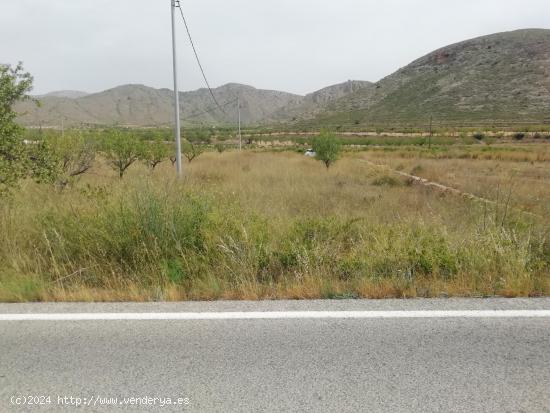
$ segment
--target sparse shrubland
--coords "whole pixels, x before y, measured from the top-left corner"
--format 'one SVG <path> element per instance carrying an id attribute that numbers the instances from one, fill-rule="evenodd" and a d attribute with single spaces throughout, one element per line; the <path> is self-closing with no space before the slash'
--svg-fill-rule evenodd
<path id="1" fill-rule="evenodd" d="M 27 181 L 0 205 L 0 301 L 49 300 L 137 300 L 377 297 L 403 297 L 453 295 L 482 295 L 527 296 L 549 294 L 550 250 L 548 221 L 508 208 L 504 196 L 495 207 L 421 188 L 393 184 L 387 173 L 358 160 L 369 153 L 348 154 L 332 166 L 330 175 L 323 172 L 315 161 L 295 153 L 243 152 L 226 151 L 220 155 L 209 151 L 185 166 L 185 179 L 176 182 L 171 162 L 161 162 L 153 175 L 140 162 L 127 169 L 122 181 L 100 153 L 91 170 L 62 191 L 51 191 L 51 185 Z M 421 173 L 430 173 L 433 164 L 423 159 Z M 408 171 L 419 163 L 408 165 L 406 157 L 399 160 Z"/>
<path id="2" fill-rule="evenodd" d="M 548 130 L 523 128 L 506 141 L 473 129 L 457 135 L 422 136 L 423 128 L 406 129 L 413 136 L 346 136 L 341 122 L 335 129 L 341 133 L 270 135 L 270 129 L 247 135 L 243 153 L 229 150 L 235 145 L 234 127 L 185 129 L 182 151 L 187 160 L 182 180 L 175 179 L 174 152 L 170 129 L 110 129 L 70 130 L 61 136 L 56 131 L 24 130 L 15 123 L 14 103 L 28 98 L 33 78 L 22 70 L 0 64 L 0 301 L 65 300 L 140 300 L 383 297 L 454 296 L 534 296 L 550 294 L 550 178 L 548 142 L 530 133 Z M 406 171 L 476 195 L 475 199 L 423 186 L 405 180 L 395 170 Z M 299 153 L 309 144 L 330 172 L 326 174 L 316 161 Z M 416 96 L 429 82 L 404 91 Z M 362 119 L 355 117 L 353 123 L 359 127 Z M 377 133 L 385 129 L 372 123 Z"/>

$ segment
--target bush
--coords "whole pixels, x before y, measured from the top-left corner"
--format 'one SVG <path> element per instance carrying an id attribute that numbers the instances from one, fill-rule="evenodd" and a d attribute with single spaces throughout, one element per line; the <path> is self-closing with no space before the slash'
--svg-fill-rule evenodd
<path id="1" fill-rule="evenodd" d="M 479 141 L 483 140 L 485 137 L 485 135 L 483 133 L 479 132 L 475 132 L 473 135 L 474 139 L 478 140 Z"/>
<path id="2" fill-rule="evenodd" d="M 514 132 L 514 136 L 513 134 L 514 139 L 519 141 L 524 139 L 526 135 L 525 133 L 521 132 L 516 132 L 515 134 Z"/>
<path id="3" fill-rule="evenodd" d="M 312 144 L 312 149 L 316 154 L 315 158 L 323 162 L 327 169 L 339 158 L 341 151 L 341 145 L 335 135 L 326 131 L 322 131 L 318 136 L 313 139 Z"/>

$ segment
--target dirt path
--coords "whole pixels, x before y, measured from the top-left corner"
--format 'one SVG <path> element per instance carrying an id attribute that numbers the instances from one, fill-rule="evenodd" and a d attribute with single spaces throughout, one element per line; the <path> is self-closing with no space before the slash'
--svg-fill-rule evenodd
<path id="1" fill-rule="evenodd" d="M 481 197 L 471 193 L 462 191 L 456 188 L 452 187 L 428 180 L 428 179 L 390 168 L 388 165 L 382 164 L 378 164 L 368 160 L 360 159 L 360 161 L 368 164 L 376 168 L 388 170 L 390 172 L 410 179 L 412 183 L 432 188 L 441 192 L 450 193 L 470 199 L 493 205 L 498 205 L 496 201 Z M 508 207 L 511 209 L 524 214 L 539 218 L 543 218 L 540 215 L 514 207 Z"/>

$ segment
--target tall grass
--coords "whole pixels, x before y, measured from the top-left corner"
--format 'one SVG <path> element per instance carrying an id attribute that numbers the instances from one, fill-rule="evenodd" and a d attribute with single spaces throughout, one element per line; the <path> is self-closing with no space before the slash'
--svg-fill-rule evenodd
<path id="1" fill-rule="evenodd" d="M 549 294 L 550 254 L 547 224 L 512 212 L 504 219 L 478 205 L 462 199 L 405 186 L 373 185 L 380 173 L 352 158 L 344 158 L 328 174 L 318 162 L 291 153 L 208 153 L 187 167 L 184 182 L 173 181 L 169 162 L 153 174 L 137 167 L 121 182 L 101 167 L 86 181 L 59 193 L 30 182 L 0 208 L 0 226 L 3 236 L 0 242 L 0 301 L 51 300 L 137 300 L 347 297 L 401 297 L 454 295 L 492 295 L 521 296 Z"/>

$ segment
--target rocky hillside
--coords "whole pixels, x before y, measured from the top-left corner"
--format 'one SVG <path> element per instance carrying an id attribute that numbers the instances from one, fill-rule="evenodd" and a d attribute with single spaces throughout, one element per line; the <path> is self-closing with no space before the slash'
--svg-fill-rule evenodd
<path id="1" fill-rule="evenodd" d="M 80 96 L 64 92 L 55 92 L 37 97 L 42 104 L 38 107 L 30 102 L 22 102 L 17 109 L 21 114 L 19 118 L 21 123 L 28 126 L 60 126 L 62 118 L 66 126 L 93 125 L 159 126 L 173 123 L 173 99 L 172 91 L 168 89 L 156 89 L 141 85 L 123 85 L 102 92 Z M 337 85 L 333 85 L 308 95 L 302 96 L 278 91 L 257 89 L 246 85 L 231 83 L 212 90 L 222 109 L 216 107 L 208 90 L 203 88 L 195 91 L 180 92 L 181 118 L 184 125 L 234 124 L 237 119 L 237 95 L 240 99 L 242 123 L 246 125 L 255 125 L 290 120 L 298 114 L 312 116 L 322 111 L 331 102 L 363 88 L 373 85 L 369 82 L 350 81 Z"/>
<path id="2" fill-rule="evenodd" d="M 440 122 L 467 121 L 518 121 L 550 119 L 550 30 L 538 29 L 527 29 L 480 37 L 444 47 L 422 57 L 368 88 L 363 89 L 335 101 L 329 105 L 326 111 L 315 119 L 315 123 L 346 123 L 351 122 L 363 124 L 374 123 L 423 123 L 431 115 Z"/>
<path id="3" fill-rule="evenodd" d="M 21 115 L 19 118 L 21 123 L 28 126 L 58 126 L 64 120 L 65 125 L 116 125 L 139 126 L 166 125 L 173 121 L 173 98 L 172 91 L 165 89 L 156 89 L 141 85 L 124 85 L 101 92 L 74 98 L 47 95 L 38 98 L 42 104 L 38 107 L 30 102 L 23 102 L 16 108 Z M 223 111 L 216 108 L 207 89 L 180 93 L 181 115 L 184 124 L 206 124 L 234 123 L 237 118 L 237 107 L 236 96 L 240 96 L 243 122 L 252 124 L 272 121 L 272 115 L 283 107 L 296 104 L 303 97 L 283 92 L 256 89 L 252 87 L 238 84 L 228 84 L 212 90 Z"/>
<path id="4" fill-rule="evenodd" d="M 297 100 L 294 105 L 288 105 L 284 107 L 276 113 L 276 118 L 282 121 L 294 121 L 300 118 L 310 118 L 316 115 L 323 113 L 331 104 L 339 99 L 349 96 L 359 91 L 372 89 L 374 86 L 373 82 L 354 80 L 349 80 L 346 82 L 329 86 L 314 92 L 306 95 L 301 99 Z"/>
<path id="5" fill-rule="evenodd" d="M 217 100 L 223 107 L 223 111 L 215 107 L 207 89 L 181 93 L 181 114 L 183 125 L 235 124 L 237 117 L 236 97 L 240 96 L 243 125 L 279 123 L 290 123 L 297 127 L 352 124 L 363 125 L 404 123 L 409 124 L 425 124 L 432 115 L 436 123 L 473 122 L 490 124 L 496 121 L 542 121 L 550 118 L 550 30 L 538 29 L 527 29 L 480 37 L 444 47 L 418 59 L 376 83 L 351 81 L 325 88 L 305 96 L 270 90 L 263 90 L 240 84 L 227 84 L 212 90 Z M 40 97 L 43 106 L 37 107 L 28 102 L 19 105 L 20 123 L 31 126 L 59 126 L 62 118 L 66 125 L 117 125 L 140 126 L 167 125 L 172 123 L 172 92 L 167 89 L 156 89 L 140 85 L 125 85 L 97 93 L 86 95 L 63 92 Z"/>

